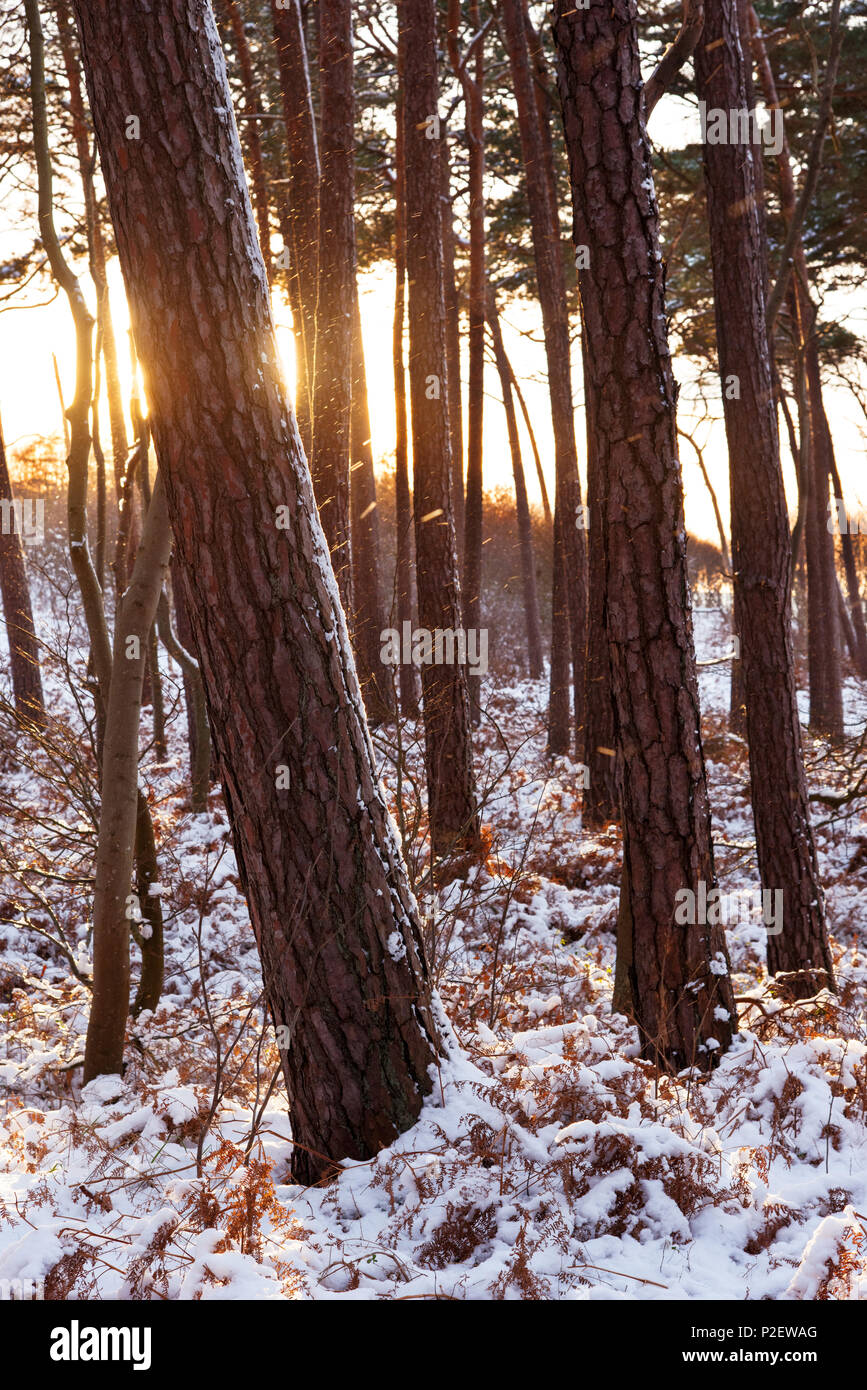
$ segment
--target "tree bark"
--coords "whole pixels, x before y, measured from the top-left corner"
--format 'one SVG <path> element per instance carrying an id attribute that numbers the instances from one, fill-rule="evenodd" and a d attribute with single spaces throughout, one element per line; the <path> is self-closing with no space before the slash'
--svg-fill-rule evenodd
<path id="1" fill-rule="evenodd" d="M 583 792 L 582 825 L 593 830 L 620 819 L 619 807 L 615 724 L 607 629 L 606 571 L 600 446 L 595 435 L 594 384 L 590 376 L 585 334 L 581 345 L 585 382 L 585 405 L 587 448 L 587 493 L 590 524 L 588 531 L 588 606 L 584 704 L 586 725 L 584 760 L 588 770 L 588 783 Z"/>
<path id="2" fill-rule="evenodd" d="M 457 633 L 462 625 L 452 498 L 441 222 L 440 132 L 431 118 L 437 118 L 436 0 L 405 0 L 400 9 L 400 29 L 405 77 L 404 126 L 410 340 L 409 370 L 412 413 L 414 512 L 419 625 L 432 635 L 438 630 Z M 432 854 L 437 859 L 456 849 L 476 849 L 480 831 L 472 757 L 468 692 L 464 668 L 459 664 L 422 665 L 426 771 Z"/>
<path id="3" fill-rule="evenodd" d="M 464 619 L 467 629 L 478 630 L 481 624 L 481 597 L 483 541 L 483 455 L 485 332 L 487 313 L 487 286 L 485 253 L 484 38 L 478 38 L 471 58 L 472 76 L 459 50 L 460 0 L 449 0 L 447 37 L 450 61 L 455 77 L 462 85 L 465 107 L 465 131 L 468 149 L 469 175 L 469 309 L 468 354 L 469 358 L 467 468 L 464 525 L 463 563 L 461 571 Z M 480 28 L 479 0 L 471 0 L 469 11 L 470 35 L 476 37 Z M 474 723 L 480 722 L 479 681 L 472 681 L 470 692 Z M 450 360 L 448 381 L 452 385 L 452 364 Z"/>
<path id="4" fill-rule="evenodd" d="M 804 776 L 790 628 L 790 535 L 782 475 L 766 318 L 761 234 L 753 163 L 761 152 L 733 144 L 704 144 L 704 158 L 716 306 L 716 330 L 731 475 L 732 556 L 743 673 L 751 778 L 751 792 L 760 877 L 764 890 L 783 890 L 783 932 L 768 936 L 768 966 L 771 973 L 803 971 L 790 985 L 800 997 L 834 983 L 825 930 L 823 901 Z M 735 0 L 705 0 L 705 28 L 694 58 L 698 93 L 709 109 L 744 110 L 748 103 Z"/>
<path id="5" fill-rule="evenodd" d="M 313 390 L 313 436 L 311 471 L 317 502 L 345 612 L 353 613 L 349 470 L 351 443 L 352 347 L 352 320 L 355 291 L 354 159 L 354 95 L 351 0 L 323 0 L 320 9 L 320 39 L 321 173 L 319 195 L 319 273 L 316 326 L 316 360 Z"/>
<path id="6" fill-rule="evenodd" d="M 317 135 L 312 101 L 305 35 L 299 0 L 271 0 L 272 19 L 278 63 L 288 155 L 290 184 L 288 217 L 291 230 L 290 275 L 296 280 L 293 301 L 299 304 L 305 369 L 298 372 L 296 407 L 299 428 L 306 455 L 310 457 L 312 438 L 312 396 L 315 373 L 316 307 L 318 287 L 319 223 L 319 192 L 320 172 Z"/>
<path id="7" fill-rule="evenodd" d="M 687 579 L 681 475 L 677 451 L 675 391 L 666 328 L 662 264 L 650 149 L 644 119 L 634 0 L 591 0 L 586 10 L 558 0 L 554 20 L 561 100 L 572 187 L 575 244 L 591 247 L 590 268 L 579 269 L 588 375 L 594 394 L 594 432 L 598 447 L 611 675 L 621 773 L 624 863 L 620 918 L 631 926 L 630 990 L 644 1055 L 675 1071 L 691 1065 L 708 1070 L 728 1046 L 737 1025 L 723 931 L 711 923 L 678 924 L 674 919 L 678 892 L 714 884 L 714 866 Z"/>
<path id="8" fill-rule="evenodd" d="M 586 638 L 586 562 L 584 536 L 579 523 L 581 498 L 574 427 L 568 317 L 549 135 L 546 141 L 539 115 L 529 57 L 523 0 L 501 0 L 501 12 L 516 102 L 531 221 L 538 287 L 543 320 L 556 461 L 554 573 L 552 624 L 551 691 L 548 744 L 550 752 L 563 753 L 569 750 L 568 729 L 563 707 L 563 683 L 568 681 L 568 664 L 571 651 L 577 745 L 584 745 L 584 669 Z M 567 614 L 569 642 L 563 641 Z"/>
<path id="9" fill-rule="evenodd" d="M 527 642 L 527 663 L 530 679 L 538 680 L 543 672 L 543 649 L 531 520 L 522 460 L 518 428 L 508 364 L 504 348 L 495 295 L 491 289 L 488 296 L 488 321 L 490 326 L 506 418 L 515 490 L 517 526 L 521 556 L 522 586 Z"/>
<path id="10" fill-rule="evenodd" d="M 354 610 L 352 626 L 356 660 L 368 721 L 371 725 L 385 722 L 393 711 L 393 690 L 381 660 L 381 635 L 385 626 L 380 596 L 379 570 L 380 566 L 379 519 L 360 308 L 356 284 L 353 299 L 352 352 L 351 476 L 350 480 Z"/>
<path id="11" fill-rule="evenodd" d="M 396 541 L 395 596 L 391 611 L 392 624 L 396 616 L 398 630 L 403 633 L 405 623 L 412 623 L 413 519 L 408 460 L 408 422 L 404 336 L 406 312 L 406 208 L 405 185 L 404 118 L 405 90 L 402 53 L 399 45 L 397 69 L 395 160 L 395 235 L 394 239 L 395 291 L 393 330 L 393 367 L 396 427 L 395 442 L 395 507 Z M 403 716 L 415 718 L 419 713 L 416 667 L 409 663 L 401 663 L 399 670 L 400 709 Z"/>
<path id="12" fill-rule="evenodd" d="M 465 521 L 464 445 L 461 361 L 460 298 L 456 281 L 454 224 L 452 202 L 450 161 L 447 139 L 444 134 L 441 144 L 442 224 L 443 258 L 446 328 L 446 350 L 448 373 L 448 411 L 451 453 L 452 492 L 457 546 L 460 560 L 464 543 Z"/>
<path id="13" fill-rule="evenodd" d="M 41 676 L 40 652 L 35 630 L 22 538 L 14 523 L 14 506 L 3 508 L 3 523 L 0 529 L 0 591 L 10 656 L 10 671 L 16 715 L 22 727 L 34 726 L 38 729 L 45 727 L 46 717 Z M 2 426 L 0 421 L 0 502 L 14 504 L 14 496 L 7 463 Z"/>
<path id="14" fill-rule="evenodd" d="M 112 676 L 107 708 L 93 915 L 93 996 L 85 1049 L 84 1082 L 102 1074 L 122 1073 L 130 977 L 129 941 L 130 923 L 136 920 L 130 904 L 138 809 L 138 745 L 143 679 L 150 635 L 169 560 L 171 537 L 163 480 L 158 474 L 129 585 L 121 600 L 115 624 Z M 152 995 L 153 981 L 148 982 L 148 993 Z"/>
<path id="15" fill-rule="evenodd" d="M 90 101 L 151 411 L 152 425 L 241 873 L 262 962 L 266 995 L 279 1038 L 293 1126 L 295 1178 L 314 1182 L 343 1157 L 368 1158 L 413 1122 L 432 1083 L 431 1069 L 441 1046 L 415 907 L 379 784 L 342 612 L 281 372 L 268 295 L 216 28 L 206 0 L 141 0 L 125 5 L 75 0 Z M 124 112 L 143 111 L 141 142 L 124 139 Z M 147 211 L 159 205 L 158 235 Z"/>
<path id="16" fill-rule="evenodd" d="M 272 278 L 272 263 L 270 241 L 270 209 L 260 130 L 256 116 L 262 109 L 262 99 L 245 30 L 244 20 L 237 0 L 219 0 L 224 20 L 231 33 L 240 73 L 244 102 L 243 138 L 250 176 L 253 203 L 264 265 L 269 282 Z"/>

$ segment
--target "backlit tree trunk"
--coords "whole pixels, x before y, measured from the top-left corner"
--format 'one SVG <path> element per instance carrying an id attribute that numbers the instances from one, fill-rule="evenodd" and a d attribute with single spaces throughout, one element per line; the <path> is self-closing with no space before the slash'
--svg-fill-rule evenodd
<path id="1" fill-rule="evenodd" d="M 379 563 L 380 559 L 379 518 L 360 307 L 356 288 L 353 298 L 352 363 L 351 468 L 350 480 L 354 610 L 352 628 L 357 667 L 369 723 L 382 723 L 392 713 L 393 689 L 381 660 L 381 634 L 385 626 L 380 596 Z"/>
<path id="2" fill-rule="evenodd" d="M 476 39 L 474 52 L 468 63 L 463 61 L 459 46 L 460 9 L 459 0 L 450 0 L 447 38 L 452 68 L 463 89 L 469 166 L 469 233 L 470 245 L 468 349 L 469 353 L 467 466 L 462 577 L 464 618 L 467 628 L 476 630 L 480 627 L 483 541 L 483 450 L 485 335 L 487 290 L 485 256 L 484 37 Z M 471 0 L 469 11 L 469 30 L 471 38 L 479 33 L 480 21 L 479 0 Z M 471 692 L 474 720 L 478 723 L 478 681 L 473 681 Z M 452 382 L 452 365 L 449 361 L 449 386 Z"/>
<path id="3" fill-rule="evenodd" d="M 219 7 L 231 32 L 233 46 L 237 57 L 244 97 L 242 130 L 246 156 L 249 167 L 253 201 L 263 259 L 269 282 L 273 274 L 270 243 L 270 210 L 259 123 L 256 117 L 262 110 L 262 100 L 240 6 L 237 0 L 220 0 Z"/>
<path id="4" fill-rule="evenodd" d="M 488 316 L 506 417 L 515 491 L 517 528 L 521 555 L 522 587 L 527 642 L 528 672 L 532 680 L 541 678 L 543 667 L 543 650 L 531 520 L 509 367 L 504 348 L 495 294 L 491 291 L 488 297 Z"/>
<path id="5" fill-rule="evenodd" d="M 36 637 L 22 539 L 15 524 L 14 497 L 7 462 L 2 427 L 0 422 L 0 502 L 5 503 L 0 530 L 0 592 L 10 656 L 10 672 L 15 710 L 23 725 L 33 724 L 41 728 L 45 722 L 39 646 Z"/>
<path id="6" fill-rule="evenodd" d="M 351 445 L 352 319 L 355 288 L 354 165 L 354 97 L 351 0 L 321 0 L 320 23 L 321 176 L 319 198 L 319 264 L 311 469 L 316 498 L 345 610 L 353 613 L 349 470 Z"/>
<path id="7" fill-rule="evenodd" d="M 414 510 L 419 625 L 433 635 L 438 629 L 456 633 L 462 625 L 452 500 L 440 197 L 440 174 L 435 0 L 407 0 L 399 7 L 405 82 L 404 114 L 410 342 L 409 368 L 412 415 Z M 422 665 L 426 771 L 432 851 L 437 858 L 455 848 L 473 848 L 478 843 L 479 831 L 465 667 L 455 663 Z"/>
<path id="8" fill-rule="evenodd" d="M 271 0 L 274 45 L 277 53 L 290 177 L 288 221 L 291 230 L 290 273 L 296 283 L 292 302 L 299 304 L 304 361 L 298 372 L 299 388 L 296 411 L 305 452 L 310 455 L 312 433 L 312 396 L 315 368 L 316 307 L 318 280 L 319 158 L 304 30 L 299 0 Z"/>
<path id="9" fill-rule="evenodd" d="M 378 781 L 344 619 L 279 363 L 264 272 L 217 33 L 207 0 L 133 0 L 122 6 L 103 0 L 76 0 L 91 107 L 151 413 L 153 431 L 235 842 L 238 864 L 262 961 L 265 991 L 281 1049 L 295 1141 L 294 1170 L 298 1181 L 314 1181 L 344 1156 L 367 1158 L 413 1122 L 428 1091 L 439 1042 L 415 908 Z M 141 140 L 126 138 L 125 113 L 141 111 Z"/>
<path id="10" fill-rule="evenodd" d="M 762 245 L 753 163 L 762 153 L 749 146 L 704 142 L 704 157 L 715 293 L 717 340 L 730 464 L 733 568 L 742 663 L 757 853 L 762 888 L 783 891 L 783 931 L 768 937 L 768 965 L 772 974 L 804 970 L 791 987 L 802 997 L 833 981 L 824 922 L 824 911 L 803 766 L 790 629 L 790 533 L 783 483 L 766 321 Z M 705 0 L 705 27 L 695 53 L 697 89 L 708 110 L 741 111 L 748 106 L 735 0 Z"/>
<path id="11" fill-rule="evenodd" d="M 569 333 L 565 285 L 549 143 L 544 139 L 529 57 L 523 0 L 501 0 L 501 12 L 516 102 L 531 221 L 538 287 L 543 320 L 556 461 L 555 541 L 554 548 L 555 579 L 552 619 L 551 701 L 549 720 L 549 749 L 557 754 L 569 751 L 568 704 L 564 705 L 564 680 L 568 682 L 568 664 L 571 651 L 576 720 L 576 739 L 583 741 L 586 590 L 584 534 L 580 527 L 581 496 L 574 428 Z M 570 641 L 564 642 L 564 623 L 568 614 Z"/>
<path id="12" fill-rule="evenodd" d="M 390 625 L 396 620 L 398 629 L 402 634 L 404 623 L 412 623 L 412 602 L 413 520 L 408 457 L 409 439 L 404 338 L 406 311 L 406 230 L 404 110 L 405 92 L 402 51 L 399 44 L 397 67 L 395 162 L 395 234 L 394 238 L 395 292 L 392 347 L 396 429 L 395 434 L 395 499 L 396 559 L 393 602 L 389 605 Z M 410 663 L 401 663 L 399 670 L 400 709 L 404 717 L 415 717 L 419 714 L 416 668 Z"/>
<path id="13" fill-rule="evenodd" d="M 589 268 L 579 269 L 588 377 L 594 390 L 604 552 L 607 571 L 607 620 L 617 739 L 622 764 L 623 868 L 620 920 L 629 943 L 628 972 L 634 1011 L 644 1054 L 675 1070 L 694 1064 L 707 1070 L 727 1047 L 736 1026 L 723 930 L 699 920 L 682 925 L 674 919 L 679 891 L 696 893 L 696 920 L 701 884 L 714 885 L 714 868 L 687 579 L 681 476 L 677 451 L 675 394 L 666 329 L 662 266 L 650 152 L 642 111 L 643 98 L 633 0 L 591 0 L 588 9 L 558 0 L 553 27 L 572 188 L 575 244 L 590 247 Z"/>

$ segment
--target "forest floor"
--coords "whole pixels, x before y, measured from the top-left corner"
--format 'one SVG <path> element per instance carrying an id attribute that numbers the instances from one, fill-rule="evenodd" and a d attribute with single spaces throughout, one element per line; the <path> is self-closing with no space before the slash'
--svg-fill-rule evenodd
<path id="1" fill-rule="evenodd" d="M 756 913 L 727 929 L 742 1031 L 711 1077 L 671 1080 L 640 1059 L 636 1032 L 611 1006 L 619 868 L 618 834 L 582 831 L 578 767 L 544 756 L 544 683 L 488 681 L 478 760 L 490 845 L 487 862 L 433 896 L 428 887 L 419 808 L 405 805 L 402 830 L 426 925 L 430 960 L 455 1039 L 417 1124 L 373 1161 L 346 1163 L 337 1181 L 306 1190 L 289 1181 L 290 1129 L 272 1030 L 263 1017 L 260 970 L 219 792 L 203 817 L 188 812 L 184 713 L 171 720 L 169 758 L 157 766 L 147 751 L 142 764 L 157 823 L 166 928 L 166 987 L 160 1007 L 131 1026 L 126 1074 L 79 1086 L 88 1004 L 87 972 L 90 901 L 85 867 L 94 845 L 92 769 L 58 639 L 50 688 L 58 725 L 54 748 L 27 752 L 6 728 L 0 759 L 0 1280 L 43 1279 L 46 1297 L 413 1299 L 838 1299 L 867 1297 L 867 910 L 867 801 L 814 806 L 839 992 L 794 1006 L 776 999 L 765 972 L 765 932 Z M 700 671 L 718 879 L 728 893 L 757 885 L 745 746 L 727 732 L 728 665 L 708 665 Z M 811 791 L 837 793 L 852 783 L 867 711 L 864 690 L 846 683 L 850 739 L 835 752 L 804 735 Z M 695 616 L 699 660 L 715 660 L 730 646 L 721 609 L 701 609 Z M 376 734 L 386 786 L 394 787 L 393 730 Z M 406 764 L 419 768 L 419 747 L 406 729 Z M 54 595 L 52 619 L 62 634 L 65 608 Z"/>

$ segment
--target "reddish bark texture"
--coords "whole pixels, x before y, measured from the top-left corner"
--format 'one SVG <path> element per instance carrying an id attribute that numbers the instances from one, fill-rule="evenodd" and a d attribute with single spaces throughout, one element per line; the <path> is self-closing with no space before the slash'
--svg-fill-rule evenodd
<path id="1" fill-rule="evenodd" d="M 352 348 L 352 321 L 355 292 L 354 163 L 354 97 L 351 0 L 323 0 L 320 9 L 320 101 L 321 111 L 319 219 L 319 273 L 316 324 L 316 357 L 313 393 L 313 437 L 311 468 L 315 493 L 344 607 L 352 613 L 352 578 L 349 469 L 351 440 Z"/>
<path id="2" fill-rule="evenodd" d="M 409 289 L 410 354 L 409 362 L 412 417 L 414 509 L 419 624 L 430 632 L 460 629 L 462 622 L 452 502 L 441 224 L 439 131 L 432 119 L 437 115 L 436 12 L 434 0 L 406 0 L 399 9 L 405 79 L 404 131 L 406 160 L 407 262 Z M 423 705 L 431 843 L 437 857 L 457 848 L 474 848 L 479 840 L 479 827 L 470 732 L 469 702 L 464 667 L 456 663 L 422 666 Z"/>
<path id="3" fill-rule="evenodd" d="M 583 743 L 583 711 L 586 606 L 585 545 L 579 523 L 581 500 L 573 415 L 569 329 L 549 131 L 545 130 L 547 111 L 538 98 L 531 68 L 523 0 L 502 0 L 501 14 L 515 93 L 530 212 L 538 287 L 544 331 L 556 459 L 556 483 L 552 625 L 551 692 L 549 719 L 549 749 L 557 754 L 569 751 L 568 714 L 568 664 L 571 647 L 577 741 Z"/>
<path id="4" fill-rule="evenodd" d="M 825 929 L 823 901 L 804 776 L 790 628 L 789 598 L 791 559 L 789 523 L 783 484 L 766 321 L 762 244 L 754 166 L 762 151 L 749 145 L 704 143 L 704 158 L 714 280 L 717 341 L 730 460 L 733 569 L 742 666 L 758 864 L 763 888 L 783 891 L 783 933 L 768 937 L 768 962 L 771 973 L 805 971 L 790 987 L 801 996 L 833 981 Z M 709 109 L 744 110 L 748 100 L 735 0 L 706 0 L 704 30 L 694 55 L 698 93 Z"/>
<path id="5" fill-rule="evenodd" d="M 316 1180 L 336 1159 L 369 1156 L 413 1122 L 432 1083 L 431 1070 L 439 1045 L 415 907 L 379 786 L 343 617 L 276 351 L 268 294 L 217 35 L 206 0 L 140 0 L 120 6 L 105 0 L 76 3 L 91 105 L 138 348 L 147 383 L 153 429 L 235 842 L 239 868 L 261 957 L 266 994 L 274 1023 L 288 1028 L 289 1046 L 282 1054 L 295 1141 L 294 1170 L 299 1181 Z M 141 140 L 129 141 L 124 133 L 127 112 L 141 112 Z"/>
<path id="6" fill-rule="evenodd" d="M 589 385 L 593 388 L 606 580 L 607 623 L 618 748 L 622 764 L 623 874 L 620 917 L 630 944 L 628 968 L 635 1016 L 645 1054 L 674 1070 L 693 1064 L 708 1069 L 726 1048 L 734 1032 L 735 1012 L 722 930 L 710 924 L 675 924 L 676 893 L 715 881 L 687 579 L 681 477 L 676 441 L 675 393 L 666 330 L 663 277 L 650 151 L 643 118 L 638 44 L 633 0 L 591 0 L 586 10 L 558 0 L 553 19 L 565 137 L 570 160 L 575 244 L 590 246 L 590 268 L 579 270 Z"/>

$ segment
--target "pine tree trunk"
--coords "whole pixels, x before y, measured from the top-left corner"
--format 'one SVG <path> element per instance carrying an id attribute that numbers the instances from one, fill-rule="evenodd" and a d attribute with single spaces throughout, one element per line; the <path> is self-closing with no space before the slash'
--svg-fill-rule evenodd
<path id="1" fill-rule="evenodd" d="M 239 868 L 262 961 L 266 995 L 281 1047 L 295 1143 L 294 1170 L 297 1181 L 315 1181 L 342 1157 L 367 1158 L 412 1123 L 432 1085 L 431 1068 L 440 1045 L 415 907 L 379 785 L 342 612 L 280 368 L 267 291 L 220 47 L 209 5 L 200 0 L 161 0 L 125 7 L 75 0 L 91 107 L 152 415 L 153 429 L 234 837 Z M 142 111 L 141 141 L 125 139 L 125 112 Z M 149 211 L 160 206 L 158 231 Z"/>
<path id="2" fill-rule="evenodd" d="M 413 519 L 408 459 L 409 442 L 404 335 L 406 312 L 406 226 L 404 113 L 405 89 L 402 54 L 399 47 L 397 69 L 395 160 L 395 236 L 394 240 L 395 290 L 393 329 L 393 368 L 396 428 L 395 439 L 395 514 L 396 536 L 395 594 L 390 609 L 390 626 L 396 621 L 399 632 L 404 632 L 404 623 L 412 623 Z M 405 718 L 415 718 L 419 715 L 418 686 L 415 665 L 402 662 L 399 668 L 400 711 Z"/>
<path id="3" fill-rule="evenodd" d="M 517 528 L 521 555 L 522 587 L 527 643 L 527 662 L 530 679 L 538 680 L 543 672 L 543 649 L 532 531 L 532 524 L 520 447 L 520 440 L 507 358 L 505 353 L 496 301 L 492 290 L 488 297 L 488 315 L 507 424 L 515 491 Z"/>
<path id="4" fill-rule="evenodd" d="M 46 719 L 41 677 L 40 652 L 35 630 L 22 539 L 14 523 L 14 496 L 7 463 L 2 426 L 0 421 L 0 502 L 11 505 L 3 507 L 3 523 L 0 529 L 0 592 L 10 657 L 10 671 L 15 712 L 23 727 L 34 725 L 38 728 L 44 727 Z"/>
<path id="5" fill-rule="evenodd" d="M 288 217 L 291 230 L 290 275 L 296 284 L 292 302 L 299 304 L 305 368 L 298 373 L 300 387 L 296 406 L 299 428 L 306 455 L 310 457 L 312 438 L 312 396 L 315 373 L 316 307 L 318 287 L 319 223 L 319 187 L 320 173 L 317 135 L 312 102 L 306 44 L 299 0 L 271 0 L 274 43 L 277 53 L 288 155 L 290 184 Z"/>
<path id="6" fill-rule="evenodd" d="M 757 856 L 762 888 L 783 891 L 783 932 L 768 937 L 768 967 L 772 973 L 805 971 L 793 984 L 795 994 L 809 994 L 833 980 L 825 930 L 823 902 L 803 769 L 789 618 L 791 550 L 766 323 L 761 231 L 753 170 L 761 151 L 705 142 L 704 157 L 714 279 L 717 338 L 731 476 L 732 555 L 743 672 Z M 695 54 L 697 92 L 709 109 L 742 110 L 746 107 L 744 64 L 734 0 L 705 0 L 705 26 Z"/>
<path id="7" fill-rule="evenodd" d="M 674 920 L 678 891 L 714 885 L 714 867 L 687 579 L 681 475 L 677 451 L 675 393 L 666 329 L 662 264 L 650 149 L 644 119 L 634 0 L 591 0 L 587 10 L 557 0 L 554 29 L 566 145 L 570 160 L 575 244 L 591 247 L 590 268 L 579 269 L 588 377 L 593 389 L 607 588 L 607 622 L 618 749 L 622 760 L 623 876 L 620 918 L 631 927 L 630 982 L 642 1050 L 660 1065 L 676 1070 L 693 1064 L 705 1070 L 725 1051 L 737 1026 L 723 931 L 713 924 L 681 925 Z"/>
<path id="8" fill-rule="evenodd" d="M 588 592 L 587 655 L 585 671 L 585 712 L 586 728 L 584 758 L 588 771 L 588 786 L 583 790 L 582 825 L 592 830 L 619 819 L 618 785 L 613 702 L 606 618 L 606 587 L 607 583 L 602 510 L 602 477 L 594 421 L 594 387 L 589 375 L 587 354 L 582 343 L 582 359 L 584 367 L 587 450 L 587 494 L 590 523 L 588 533 Z"/>
<path id="9" fill-rule="evenodd" d="M 353 300 L 352 355 L 351 474 L 350 478 L 354 613 L 352 625 L 357 667 L 369 724 L 380 724 L 392 714 L 393 691 L 381 659 L 381 635 L 385 626 L 380 598 L 379 571 L 380 560 L 379 519 L 360 308 L 356 284 Z"/>
<path id="10" fill-rule="evenodd" d="M 240 7 L 237 0 L 220 0 L 220 5 L 231 33 L 233 44 L 238 61 L 244 98 L 243 113 L 247 118 L 243 122 L 242 128 L 260 244 L 267 277 L 270 283 L 272 276 L 272 263 L 270 243 L 270 209 L 259 124 L 255 117 L 262 111 L 262 100 Z"/>
<path id="11" fill-rule="evenodd" d="M 824 407 L 818 349 L 814 328 L 817 312 L 809 292 L 810 279 L 803 241 L 799 235 L 794 248 L 795 273 L 792 284 L 798 345 L 806 366 L 806 389 L 811 447 L 808 456 L 809 484 L 807 491 L 805 531 L 808 577 L 808 655 L 810 686 L 810 724 L 818 731 L 839 738 L 843 731 L 839 617 L 837 609 L 833 538 L 828 530 L 829 478 L 835 467 L 833 447 Z M 779 105 L 774 76 L 754 10 L 749 6 L 749 29 L 766 104 L 775 108 Z M 783 124 L 783 142 L 777 158 L 782 213 L 787 224 L 794 217 L 797 199 L 790 152 Z M 779 107 L 778 118 L 783 121 L 783 109 Z M 863 639 L 867 653 L 867 630 Z"/>
<path id="12" fill-rule="evenodd" d="M 452 499 L 441 221 L 440 131 L 430 123 L 438 108 L 435 0 L 405 0 L 400 9 L 400 30 L 405 77 L 404 130 L 410 341 L 409 367 L 412 414 L 414 509 L 419 625 L 433 635 L 437 630 L 458 633 L 462 622 Z M 423 664 L 422 677 L 426 772 L 432 853 L 436 859 L 456 849 L 475 849 L 480 837 L 471 745 L 469 703 L 465 670 L 460 664 Z"/>
<path id="13" fill-rule="evenodd" d="M 485 253 L 484 38 L 477 41 L 471 62 L 472 73 L 462 59 L 458 43 L 460 8 L 458 0 L 450 0 L 448 36 L 449 55 L 455 77 L 461 82 L 465 105 L 465 122 L 469 167 L 469 329 L 468 436 L 463 561 L 461 572 L 464 618 L 467 629 L 478 630 L 481 625 L 481 603 L 483 536 L 483 455 L 485 332 L 487 312 L 487 286 Z M 479 0 L 470 0 L 469 26 L 471 37 L 480 31 Z M 474 724 L 480 721 L 479 681 L 472 681 L 470 693 Z M 452 386 L 452 364 L 449 360 L 449 382 Z"/>
<path id="14" fill-rule="evenodd" d="M 464 543 L 465 518 L 464 448 L 460 326 L 460 301 L 456 280 L 455 257 L 455 237 L 453 219 L 450 163 L 447 139 L 444 135 L 441 145 L 442 219 L 443 260 L 446 324 L 446 349 L 448 373 L 448 408 L 451 454 L 452 497 L 459 557 Z"/>
<path id="15" fill-rule="evenodd" d="M 584 669 L 586 638 L 586 561 L 584 535 L 579 526 L 581 499 L 573 414 L 570 339 L 557 210 L 554 193 L 550 138 L 543 135 L 530 64 L 523 0 L 502 0 L 501 12 L 516 101 L 530 213 L 539 296 L 543 320 L 556 461 L 554 605 L 552 613 L 551 700 L 548 741 L 550 752 L 568 752 L 563 740 L 562 684 L 571 654 L 576 724 L 576 742 L 581 748 L 584 734 Z M 564 619 L 568 613 L 569 643 L 565 652 L 555 650 L 564 640 Z M 564 572 L 561 578 L 556 572 L 561 564 Z"/>
<path id="16" fill-rule="evenodd" d="M 351 443 L 352 319 L 355 290 L 354 161 L 354 93 L 351 0 L 321 0 L 320 19 L 321 176 L 319 198 L 319 278 L 316 323 L 316 359 L 313 392 L 313 437 L 311 471 L 317 502 L 345 612 L 353 613 L 349 467 Z"/>

